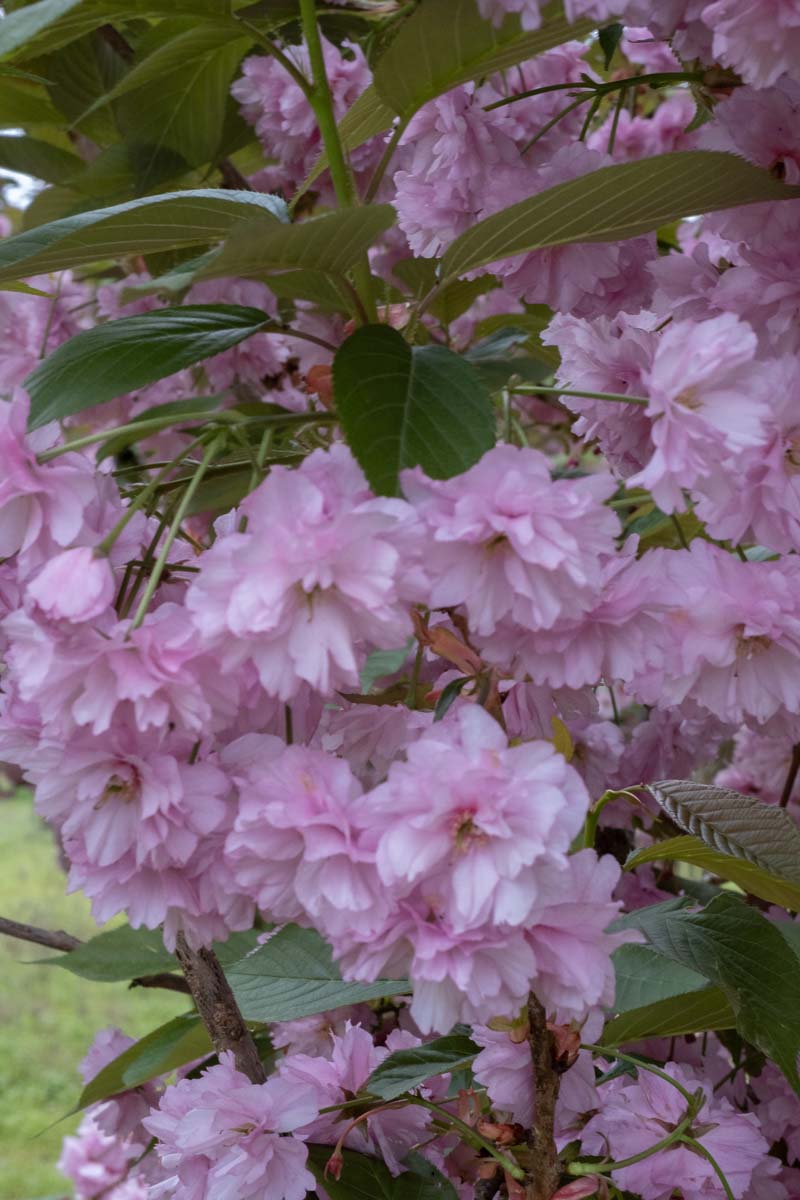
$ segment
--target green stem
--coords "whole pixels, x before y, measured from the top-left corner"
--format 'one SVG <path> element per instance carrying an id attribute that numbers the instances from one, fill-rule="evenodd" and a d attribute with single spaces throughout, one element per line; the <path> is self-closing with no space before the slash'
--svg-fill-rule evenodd
<path id="1" fill-rule="evenodd" d="M 370 181 L 364 196 L 364 202 L 368 204 L 372 202 L 378 190 L 389 164 L 408 125 L 410 118 L 399 118 L 396 126 Z"/>
<path id="2" fill-rule="evenodd" d="M 406 1103 L 424 1107 L 440 1116 L 451 1127 L 459 1132 L 467 1143 L 484 1149 L 495 1159 L 512 1178 L 521 1181 L 525 1180 L 525 1172 L 517 1165 L 500 1152 L 492 1143 L 485 1139 L 474 1129 L 445 1109 L 434 1103 L 418 1096 L 409 1096 L 404 1099 Z"/>
<path id="3" fill-rule="evenodd" d="M 578 97 L 565 107 L 543 126 L 539 130 L 521 149 L 520 154 L 525 155 L 529 149 L 538 142 L 559 122 L 567 115 L 582 104 L 593 98 L 593 92 L 587 92 Z"/>
<path id="4" fill-rule="evenodd" d="M 693 1117 L 687 1114 L 677 1126 L 664 1138 L 644 1150 L 625 1159 L 607 1164 L 583 1162 L 574 1162 L 566 1166 L 566 1173 L 575 1176 L 610 1173 L 634 1165 L 663 1150 L 680 1140 L 687 1140 L 683 1136 L 691 1124 Z"/>
<path id="5" fill-rule="evenodd" d="M 607 150 L 609 156 L 613 155 L 619 123 L 626 95 L 626 91 L 623 87 L 620 91 L 615 107 L 608 141 Z"/>
<path id="6" fill-rule="evenodd" d="M 175 416 L 144 419 L 126 424 L 113 429 L 83 436 L 45 451 L 37 456 L 37 462 L 44 463 L 66 453 L 78 450 L 94 444 L 110 440 L 122 434 L 135 433 L 147 434 L 194 420 L 209 420 L 209 412 L 195 414 L 182 414 L 179 418 Z M 212 415 L 214 420 L 229 420 L 236 419 L 229 414 L 220 413 Z"/>
<path id="7" fill-rule="evenodd" d="M 589 80 L 578 82 L 549 85 L 527 90 L 501 99 L 485 107 L 484 111 L 490 111 L 530 97 L 555 91 L 566 90 L 586 89 L 589 94 L 601 97 L 620 89 L 624 91 L 629 87 L 647 83 L 650 87 L 656 88 L 679 82 L 703 82 L 704 72 L 663 72 L 646 74 L 598 83 Z"/>
<path id="8" fill-rule="evenodd" d="M 155 493 L 159 485 L 175 467 L 189 455 L 202 442 L 199 437 L 187 447 L 164 467 L 148 484 L 141 489 L 134 499 L 130 502 L 123 515 L 111 530 L 96 547 L 96 552 L 100 554 L 108 554 L 122 532 L 133 517 L 150 499 Z"/>
<path id="9" fill-rule="evenodd" d="M 202 460 L 178 504 L 172 523 L 160 551 L 144 593 L 134 616 L 131 627 L 132 630 L 138 628 L 143 622 L 151 600 L 159 584 L 169 553 L 177 535 L 189 505 L 207 469 L 220 446 L 222 439 L 217 437 L 207 448 Z"/>
<path id="10" fill-rule="evenodd" d="M 312 72 L 313 89 L 307 94 L 319 127 L 337 200 L 341 207 L 351 207 L 358 202 L 353 177 L 345 157 L 335 116 L 332 94 L 327 76 L 321 39 L 318 26 L 315 0 L 300 0 L 300 15 Z M 354 281 L 370 322 L 377 322 L 377 313 L 372 292 L 372 282 L 368 259 L 366 254 L 353 270 Z"/>
<path id="11" fill-rule="evenodd" d="M 711 1165 L 715 1171 L 724 1189 L 727 1200 L 735 1200 L 734 1196 L 726 1177 L 721 1168 L 713 1156 L 701 1142 L 689 1136 L 683 1136 L 682 1141 L 693 1148 L 696 1152 L 702 1155 Z"/>
<path id="12" fill-rule="evenodd" d="M 645 1062 L 640 1059 L 622 1052 L 615 1047 L 611 1047 L 595 1044 L 582 1044 L 580 1048 L 594 1053 L 613 1058 L 629 1063 L 639 1069 L 648 1071 L 656 1075 L 679 1091 L 688 1104 L 692 1106 L 692 1116 L 696 1115 L 697 1097 L 689 1093 L 682 1085 L 666 1072 L 650 1063 Z"/>
<path id="13" fill-rule="evenodd" d="M 267 37 L 252 23 L 246 18 L 237 14 L 234 18 L 249 32 L 257 43 L 284 68 L 293 80 L 302 90 L 306 97 L 310 98 L 312 86 L 303 73 L 289 57 L 273 42 Z"/>
<path id="14" fill-rule="evenodd" d="M 518 394 L 547 394 L 564 395 L 592 399 L 646 406 L 650 403 L 647 398 L 622 394 L 589 391 L 555 386 L 546 386 L 537 384 L 515 386 L 508 390 Z"/>
<path id="15" fill-rule="evenodd" d="M 639 803 L 635 796 L 626 789 L 611 789 L 606 791 L 588 811 L 583 831 L 581 844 L 583 848 L 593 848 L 595 844 L 596 834 L 600 816 L 607 804 L 621 796 L 625 796 L 635 800 Z M 616 710 L 616 700 L 614 706 Z"/>

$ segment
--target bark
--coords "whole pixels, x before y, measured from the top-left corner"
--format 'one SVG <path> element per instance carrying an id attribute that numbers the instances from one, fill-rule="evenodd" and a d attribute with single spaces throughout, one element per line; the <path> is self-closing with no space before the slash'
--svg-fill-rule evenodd
<path id="1" fill-rule="evenodd" d="M 534 1081 L 535 1103 L 534 1119 L 530 1137 L 531 1165 L 526 1185 L 526 1200 L 550 1200 L 559 1187 L 560 1171 L 557 1148 L 555 1142 L 555 1115 L 560 1079 L 556 1064 L 556 1050 L 554 1038 L 547 1026 L 546 1011 L 532 991 L 528 999 L 529 1043 L 531 1052 Z"/>
<path id="2" fill-rule="evenodd" d="M 264 1083 L 266 1075 L 254 1041 L 245 1023 L 221 966 L 213 951 L 204 949 L 195 952 L 188 945 L 183 934 L 178 934 L 176 953 L 199 1014 L 205 1025 L 217 1053 L 232 1051 L 238 1069 L 254 1083 Z"/>

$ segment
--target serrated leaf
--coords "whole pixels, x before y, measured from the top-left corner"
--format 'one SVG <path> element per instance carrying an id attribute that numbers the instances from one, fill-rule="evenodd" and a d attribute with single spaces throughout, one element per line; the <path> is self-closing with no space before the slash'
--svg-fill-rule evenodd
<path id="1" fill-rule="evenodd" d="M 723 993 L 736 1018 L 736 1027 L 744 1039 L 758 1047 L 779 1066 L 796 1091 L 800 1094 L 800 1077 L 797 1070 L 797 1057 L 800 1050 L 800 1013 L 797 1006 L 797 996 L 800 992 L 800 959 L 777 927 L 754 908 L 729 895 L 719 895 L 700 912 L 682 909 L 647 915 L 645 930 L 651 945 L 660 953 L 702 974 Z"/>
<path id="2" fill-rule="evenodd" d="M 625 944 L 617 949 L 612 957 L 615 973 L 616 986 L 613 1010 L 618 1014 L 651 1005 L 663 1000 L 706 988 L 707 980 L 704 975 L 664 957 L 648 946 L 637 944 Z"/>
<path id="3" fill-rule="evenodd" d="M 272 324 L 268 314 L 259 309 L 229 305 L 191 305 L 155 310 L 99 325 L 78 334 L 60 346 L 23 381 L 31 399 L 30 427 L 35 428 L 137 389 L 226 350 Z"/>
<path id="4" fill-rule="evenodd" d="M 753 203 L 799 198 L 800 186 L 786 186 L 769 173 L 734 155 L 716 151 L 680 151 L 602 168 L 549 189 L 482 220 L 455 239 L 443 256 L 442 275 L 447 280 L 514 255 L 545 247 L 597 241 L 617 241 L 657 230 L 660 226 L 682 217 Z"/>
<path id="5" fill-rule="evenodd" d="M 800 885 L 791 883 L 770 873 L 746 860 L 712 849 L 697 837 L 686 835 L 655 844 L 631 855 L 625 863 L 625 869 L 631 870 L 642 864 L 657 861 L 677 861 L 693 865 L 721 878 L 729 880 L 747 892 L 768 902 L 781 905 L 787 909 L 800 910 Z"/>
<path id="6" fill-rule="evenodd" d="M 547 6 L 543 11 L 540 29 L 523 33 L 517 16 L 508 16 L 499 27 L 481 17 L 474 0 L 426 0 L 401 26 L 393 41 L 377 63 L 374 74 L 374 85 L 382 100 L 395 112 L 407 118 L 428 101 L 462 83 L 513 67 L 573 38 L 578 38 L 591 31 L 593 23 L 586 21 L 566 22 L 560 0 Z"/>
<path id="7" fill-rule="evenodd" d="M 490 395 L 467 363 L 443 346 L 410 347 L 399 333 L 387 326 L 373 325 L 362 327 L 341 345 L 334 360 L 333 375 L 336 406 L 349 444 L 376 493 L 394 495 L 399 494 L 399 472 L 406 467 L 421 466 L 432 478 L 448 478 L 469 469 L 494 443 L 494 421 Z"/>
<path id="8" fill-rule="evenodd" d="M 604 58 L 604 65 L 607 71 L 610 67 L 611 61 L 619 44 L 625 28 L 621 22 L 614 22 L 598 30 L 598 41 L 603 52 Z"/>
<path id="9" fill-rule="evenodd" d="M 254 952 L 228 968 L 226 974 L 243 1015 L 246 1019 L 271 1022 L 293 1020 L 345 1005 L 391 995 L 407 994 L 411 988 L 407 981 L 381 979 L 368 984 L 343 981 L 333 960 L 330 948 L 315 931 L 287 924 Z"/>
<path id="10" fill-rule="evenodd" d="M 493 392 L 501 391 L 514 376 L 526 382 L 541 382 L 552 374 L 550 366 L 531 357 L 525 348 L 530 336 L 524 329 L 513 327 L 513 321 L 511 327 L 501 327 L 487 337 L 475 342 L 463 356 L 477 372 L 489 390 Z"/>
<path id="11" fill-rule="evenodd" d="M 640 1008 L 632 1009 L 608 1022 L 604 1028 L 602 1036 L 603 1043 L 609 1045 L 621 1045 L 652 1037 L 669 1037 L 714 1030 L 734 1028 L 736 1021 L 732 1008 L 722 991 L 718 988 L 706 987 L 685 995 L 672 996 Z"/>
<path id="12" fill-rule="evenodd" d="M 417 1047 L 394 1052 L 377 1067 L 365 1084 L 366 1091 L 388 1101 L 416 1088 L 432 1077 L 468 1066 L 481 1049 L 467 1036 L 455 1034 L 439 1038 Z"/>
<path id="13" fill-rule="evenodd" d="M 700 839 L 713 850 L 745 860 L 767 873 L 800 887 L 800 830 L 785 810 L 729 789 L 683 780 L 662 780 L 647 786 L 648 790 L 668 816 L 682 829 Z"/>
<path id="14" fill-rule="evenodd" d="M 150 1033 L 109 1063 L 86 1086 L 79 1097 L 77 1108 L 83 1108 L 121 1092 L 138 1086 L 156 1077 L 170 1072 L 185 1064 L 213 1052 L 209 1036 L 200 1018 L 194 1012 L 173 1019 Z"/>
<path id="15" fill-rule="evenodd" d="M 232 276 L 243 278 L 261 278 L 268 273 L 296 268 L 304 268 L 336 276 L 342 276 L 359 261 L 373 243 L 395 223 L 395 211 L 389 204 L 382 204 L 333 211 L 293 225 L 279 225 L 259 217 L 247 222 L 232 232 L 219 252 L 197 275 L 198 280 Z"/>
<path id="16" fill-rule="evenodd" d="M 148 254 L 180 247 L 200 245 L 221 240 L 239 223 L 248 220 L 256 211 L 266 224 L 271 217 L 277 223 L 287 220 L 286 205 L 277 197 L 258 193 L 207 189 L 149 196 L 109 207 L 74 214 L 0 241 L 0 282 L 81 265 L 129 254 Z"/>

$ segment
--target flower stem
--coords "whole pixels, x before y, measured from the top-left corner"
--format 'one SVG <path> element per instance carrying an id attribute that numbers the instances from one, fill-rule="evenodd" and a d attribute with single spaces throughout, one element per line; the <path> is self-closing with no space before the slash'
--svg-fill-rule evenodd
<path id="1" fill-rule="evenodd" d="M 634 1066 L 638 1069 L 645 1070 L 656 1075 L 679 1091 L 688 1104 L 692 1106 L 692 1116 L 698 1110 L 698 1098 L 690 1093 L 676 1080 L 666 1072 L 655 1066 L 631 1055 L 626 1054 L 620 1051 L 615 1047 L 611 1047 L 595 1044 L 582 1044 L 581 1048 L 596 1054 L 600 1054 L 626 1062 Z"/>
<path id="2" fill-rule="evenodd" d="M 358 202 L 353 177 L 345 157 L 335 116 L 333 101 L 325 65 L 322 43 L 318 26 L 315 0 L 300 0 L 300 15 L 312 72 L 313 88 L 307 95 L 317 121 L 327 157 L 332 181 L 337 200 L 341 207 L 351 207 Z M 368 259 L 365 254 L 354 270 L 353 275 L 360 299 L 371 322 L 377 321 L 377 314 L 372 293 L 372 282 Z"/>
<path id="3" fill-rule="evenodd" d="M 453 1128 L 459 1132 L 467 1143 L 485 1150 L 491 1155 L 512 1178 L 521 1181 L 525 1178 L 525 1173 L 519 1166 L 504 1155 L 491 1143 L 471 1127 L 447 1110 L 432 1102 L 418 1096 L 409 1096 L 404 1099 L 406 1103 L 424 1107 L 437 1114 Z"/>
<path id="4" fill-rule="evenodd" d="M 176 538 L 189 505 L 208 467 L 221 445 L 223 439 L 218 436 L 207 448 L 202 460 L 185 491 L 178 505 L 169 530 L 160 551 L 147 585 L 133 619 L 131 629 L 136 629 L 142 624 L 152 598 L 157 588 L 164 570 L 169 553 Z"/>
<path id="5" fill-rule="evenodd" d="M 574 1176 L 611 1173 L 635 1164 L 667 1148 L 678 1141 L 690 1140 L 683 1136 L 692 1123 L 693 1115 L 687 1114 L 677 1126 L 664 1138 L 643 1150 L 625 1159 L 606 1164 L 585 1162 L 574 1162 L 566 1166 L 567 1173 Z"/>
<path id="6" fill-rule="evenodd" d="M 518 385 L 510 389 L 514 394 L 547 394 L 564 395 L 592 399 L 646 406 L 650 403 L 647 398 L 615 393 L 596 392 L 565 387 L 551 386 L 536 384 Z"/>
<path id="7" fill-rule="evenodd" d="M 725 1175 L 716 1160 L 703 1144 L 697 1140 L 689 1136 L 683 1136 L 682 1141 L 691 1147 L 708 1161 L 715 1171 L 725 1192 L 727 1200 L 735 1200 L 733 1193 Z"/>

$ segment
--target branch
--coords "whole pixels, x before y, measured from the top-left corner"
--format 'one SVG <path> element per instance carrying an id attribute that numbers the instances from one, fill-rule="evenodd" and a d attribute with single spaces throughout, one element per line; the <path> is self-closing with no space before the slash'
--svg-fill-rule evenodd
<path id="1" fill-rule="evenodd" d="M 69 952 L 84 944 L 80 939 L 63 931 L 51 931 L 0 917 L 0 934 L 60 951 Z M 184 978 L 164 972 L 132 979 L 129 987 L 160 988 L 189 994 L 189 988 Z"/>
<path id="2" fill-rule="evenodd" d="M 238 1069 L 256 1084 L 264 1082 L 266 1075 L 254 1041 L 246 1026 L 230 986 L 213 951 L 205 949 L 191 950 L 182 932 L 177 939 L 176 954 L 195 1004 L 217 1052 L 232 1051 Z"/>
<path id="3" fill-rule="evenodd" d="M 556 1050 L 554 1038 L 547 1026 L 546 1012 L 536 995 L 532 991 L 528 998 L 528 1039 L 532 1060 L 535 1099 L 533 1124 L 530 1137 L 531 1167 L 526 1188 L 526 1200 L 549 1200 L 558 1188 L 560 1176 L 558 1153 L 555 1141 L 555 1112 L 560 1080 L 556 1065 Z"/>
<path id="4" fill-rule="evenodd" d="M 37 944 L 57 950 L 68 952 L 73 950 L 82 944 L 81 940 L 63 931 L 50 931 L 38 927 L 17 922 L 0 916 L 0 933 L 13 938 Z"/>

